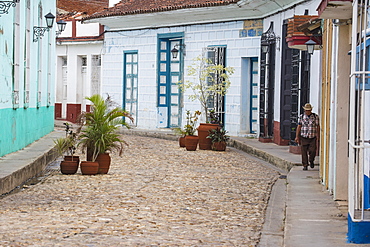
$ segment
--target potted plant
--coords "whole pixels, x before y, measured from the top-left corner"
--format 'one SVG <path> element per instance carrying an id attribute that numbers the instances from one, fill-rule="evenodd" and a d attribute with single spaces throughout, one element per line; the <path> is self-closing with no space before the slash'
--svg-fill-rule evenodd
<path id="1" fill-rule="evenodd" d="M 66 127 L 66 137 L 54 140 L 55 146 L 56 149 L 59 155 L 63 156 L 63 159 L 60 164 L 60 169 L 62 174 L 74 174 L 77 172 L 79 164 L 79 158 L 78 156 L 74 156 L 75 151 L 77 142 L 77 134 L 70 130 L 70 125 L 67 123 L 63 123 Z M 71 155 L 65 155 L 66 153 Z"/>
<path id="2" fill-rule="evenodd" d="M 206 123 L 201 123 L 198 129 L 199 143 L 199 148 L 204 150 L 211 149 L 211 141 L 206 138 L 210 129 L 216 129 L 220 125 L 217 123 L 212 124 L 209 107 L 209 101 L 218 96 L 224 96 L 230 86 L 229 76 L 234 73 L 234 68 L 230 67 L 225 67 L 220 64 L 216 64 L 203 56 L 199 56 L 193 59 L 193 63 L 189 66 L 187 75 L 193 77 L 193 80 L 180 81 L 178 84 L 182 92 L 188 89 L 192 90 L 193 94 L 189 95 L 189 99 L 194 100 L 198 100 L 200 103 L 205 117 Z M 213 110 L 214 116 L 216 114 Z"/>
<path id="3" fill-rule="evenodd" d="M 185 130 L 179 127 L 171 129 L 174 131 L 175 135 L 178 135 L 179 137 L 179 146 L 181 147 L 185 147 L 185 140 L 186 134 Z"/>
<path id="4" fill-rule="evenodd" d="M 225 151 L 226 149 L 226 143 L 228 139 L 229 141 L 229 135 L 228 137 L 227 132 L 224 128 L 218 127 L 220 128 L 209 130 L 209 135 L 206 137 L 211 140 L 212 144 L 212 150 L 219 151 Z"/>
<path id="5" fill-rule="evenodd" d="M 134 120 L 129 113 L 119 107 L 114 107 L 109 95 L 105 101 L 101 95 L 93 95 L 93 96 L 85 98 L 91 101 L 92 105 L 91 107 L 92 111 L 83 113 L 80 118 L 80 122 L 85 126 L 82 128 L 79 140 L 81 146 L 84 150 L 87 149 L 87 156 L 91 155 L 92 156 L 87 158 L 87 161 L 98 163 L 97 173 L 104 174 L 108 173 L 110 165 L 110 157 L 108 152 L 118 151 L 118 155 L 122 156 L 123 146 L 128 144 L 124 140 L 120 138 L 118 131 L 119 126 L 123 125 L 129 128 L 129 126 L 124 119 L 127 117 L 132 121 Z M 81 162 L 81 171 L 86 164 Z M 91 164 L 92 166 L 96 166 L 95 164 Z"/>
<path id="6" fill-rule="evenodd" d="M 201 115 L 201 112 L 199 111 L 195 111 L 194 114 L 190 114 L 192 113 L 188 110 L 186 112 L 187 117 L 187 122 L 185 126 L 184 125 L 185 139 L 185 146 L 187 151 L 195 151 L 197 148 L 197 144 L 198 146 L 199 139 L 197 135 L 195 135 L 196 130 L 196 124 L 198 120 L 199 115 Z"/>
<path id="7" fill-rule="evenodd" d="M 75 132 L 71 129 L 71 124 L 67 123 L 69 122 L 64 122 L 63 125 L 65 125 L 65 129 L 66 135 L 69 139 L 68 149 L 67 150 L 67 154 L 70 154 L 64 156 L 64 160 L 78 161 L 76 162 L 79 163 L 79 156 L 75 156 L 76 147 L 78 144 L 77 140 L 80 129 L 76 129 L 78 130 Z"/>

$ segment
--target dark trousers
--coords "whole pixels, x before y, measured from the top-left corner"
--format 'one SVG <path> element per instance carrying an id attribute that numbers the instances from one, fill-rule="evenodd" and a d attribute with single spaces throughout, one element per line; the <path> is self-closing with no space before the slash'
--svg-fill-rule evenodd
<path id="1" fill-rule="evenodd" d="M 307 166 L 309 163 L 310 162 L 314 162 L 315 157 L 316 153 L 316 137 L 312 138 L 305 138 L 301 136 L 300 138 L 301 142 L 301 146 L 302 164 L 303 166 Z"/>

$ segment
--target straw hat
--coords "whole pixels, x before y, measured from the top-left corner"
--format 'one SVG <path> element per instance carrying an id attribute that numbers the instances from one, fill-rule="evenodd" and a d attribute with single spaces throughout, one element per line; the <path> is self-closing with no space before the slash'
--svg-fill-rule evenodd
<path id="1" fill-rule="evenodd" d="M 307 103 L 303 106 L 304 111 L 305 110 L 307 110 L 311 111 L 313 108 L 311 104 Z"/>

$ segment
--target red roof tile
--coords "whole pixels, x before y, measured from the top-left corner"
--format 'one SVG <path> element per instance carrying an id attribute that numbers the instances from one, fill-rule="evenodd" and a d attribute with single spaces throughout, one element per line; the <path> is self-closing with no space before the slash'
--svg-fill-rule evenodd
<path id="1" fill-rule="evenodd" d="M 179 9 L 208 7 L 226 5 L 232 4 L 236 4 L 239 0 L 122 0 L 114 6 L 102 11 L 91 15 L 84 19 L 91 19 L 103 17 L 112 16 L 130 15 L 157 12 L 170 11 Z"/>
<path id="2" fill-rule="evenodd" d="M 109 6 L 109 0 L 57 0 L 57 8 L 69 13 L 83 13 L 87 15 L 89 15 L 102 11 Z"/>

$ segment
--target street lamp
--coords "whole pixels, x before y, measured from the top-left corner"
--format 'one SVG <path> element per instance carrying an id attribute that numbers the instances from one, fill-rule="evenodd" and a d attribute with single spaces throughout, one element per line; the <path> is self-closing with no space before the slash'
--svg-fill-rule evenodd
<path id="1" fill-rule="evenodd" d="M 33 42 L 36 42 L 44 36 L 45 31 L 49 31 L 51 27 L 52 28 L 55 17 L 52 13 L 49 13 L 46 15 L 45 16 L 47 27 L 38 27 L 34 26 L 33 31 L 34 31 L 34 35 Z"/>
<path id="2" fill-rule="evenodd" d="M 316 44 L 317 46 L 316 42 L 311 39 L 306 42 L 305 43 L 305 44 L 307 48 L 307 52 L 311 55 L 313 55 L 314 50 L 315 46 Z"/>

